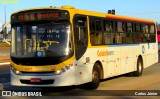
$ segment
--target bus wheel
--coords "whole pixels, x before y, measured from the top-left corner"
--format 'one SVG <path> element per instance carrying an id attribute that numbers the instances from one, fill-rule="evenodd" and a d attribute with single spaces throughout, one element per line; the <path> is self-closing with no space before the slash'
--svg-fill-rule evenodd
<path id="1" fill-rule="evenodd" d="M 92 74 L 92 81 L 86 85 L 89 85 L 87 87 L 90 89 L 97 89 L 99 85 L 100 81 L 100 72 L 98 66 L 94 66 Z M 97 63 L 96 65 L 98 65 Z"/>
<path id="2" fill-rule="evenodd" d="M 143 66 L 142 59 L 139 57 L 137 61 L 137 70 L 133 72 L 133 76 L 134 76 L 138 77 L 142 75 L 143 70 Z"/>

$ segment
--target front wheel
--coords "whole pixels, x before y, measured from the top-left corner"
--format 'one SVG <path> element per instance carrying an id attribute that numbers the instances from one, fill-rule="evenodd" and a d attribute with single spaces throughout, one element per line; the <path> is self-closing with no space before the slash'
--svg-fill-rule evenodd
<path id="1" fill-rule="evenodd" d="M 137 63 L 137 70 L 133 72 L 133 76 L 137 76 L 138 77 L 142 75 L 143 69 L 143 63 L 141 58 L 138 58 Z"/>
<path id="2" fill-rule="evenodd" d="M 100 76 L 99 69 L 96 65 L 93 69 L 92 76 L 92 81 L 91 82 L 87 84 L 87 88 L 92 89 L 97 89 L 99 85 L 100 81 Z"/>

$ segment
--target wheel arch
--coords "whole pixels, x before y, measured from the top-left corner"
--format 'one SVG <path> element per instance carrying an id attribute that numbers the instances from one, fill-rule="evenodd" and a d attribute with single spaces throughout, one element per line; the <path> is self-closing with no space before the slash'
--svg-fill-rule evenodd
<path id="1" fill-rule="evenodd" d="M 97 60 L 94 64 L 94 67 L 93 68 L 96 66 L 98 67 L 100 75 L 100 79 L 103 79 L 104 77 L 104 73 L 103 66 L 101 62 L 102 61 Z M 97 64 L 98 64 L 99 65 L 97 65 Z"/>

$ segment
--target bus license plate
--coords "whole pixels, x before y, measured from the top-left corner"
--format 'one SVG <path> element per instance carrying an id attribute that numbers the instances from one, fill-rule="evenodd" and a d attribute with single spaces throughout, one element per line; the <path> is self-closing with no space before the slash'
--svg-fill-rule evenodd
<path id="1" fill-rule="evenodd" d="M 31 77 L 30 82 L 41 82 L 41 78 L 32 78 Z"/>

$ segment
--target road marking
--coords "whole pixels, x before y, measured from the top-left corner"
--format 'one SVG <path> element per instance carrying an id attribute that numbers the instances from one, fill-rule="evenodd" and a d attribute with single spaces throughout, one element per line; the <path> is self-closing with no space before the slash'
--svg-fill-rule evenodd
<path id="1" fill-rule="evenodd" d="M 0 63 L 0 65 L 9 65 L 10 63 L 11 62 L 7 62 L 3 63 Z"/>

